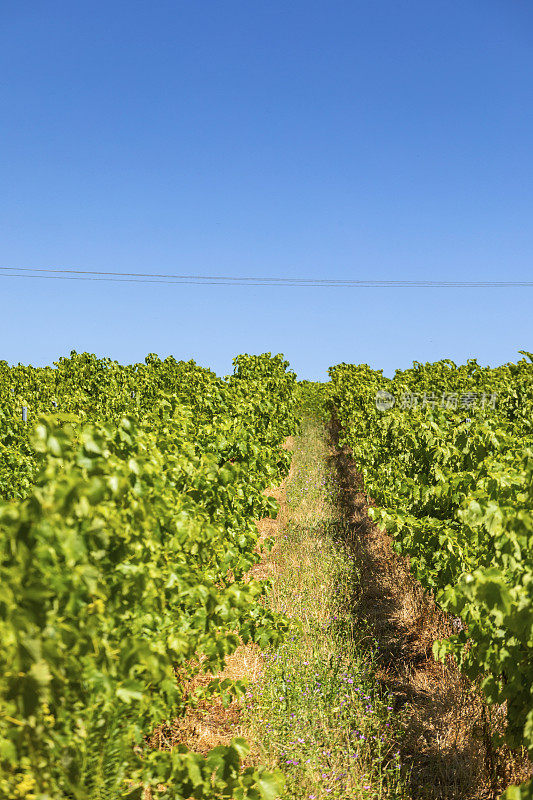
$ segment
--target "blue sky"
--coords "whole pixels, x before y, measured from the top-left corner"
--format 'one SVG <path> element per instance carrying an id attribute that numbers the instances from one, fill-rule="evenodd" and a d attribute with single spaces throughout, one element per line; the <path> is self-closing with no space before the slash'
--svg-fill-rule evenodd
<path id="1" fill-rule="evenodd" d="M 0 6 L 0 265 L 154 273 L 368 279 L 533 280 L 533 8 L 528 0 L 371 0 L 215 1 L 101 2 L 3 0 Z M 533 289 L 363 289 L 138 285 L 1 277 L 0 356 L 13 363 L 47 364 L 73 349 L 107 355 L 124 362 L 139 361 L 149 352 L 195 360 L 224 374 L 231 370 L 231 358 L 239 352 L 283 352 L 300 377 L 323 380 L 331 364 L 362 361 L 391 375 L 396 367 L 447 357 L 459 362 L 471 357 L 493 365 L 518 358 L 517 349 L 532 350 Z"/>

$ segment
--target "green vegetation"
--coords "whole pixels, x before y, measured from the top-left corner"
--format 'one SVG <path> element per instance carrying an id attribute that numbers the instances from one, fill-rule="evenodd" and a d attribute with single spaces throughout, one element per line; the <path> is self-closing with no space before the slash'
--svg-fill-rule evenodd
<path id="1" fill-rule="evenodd" d="M 331 384 L 325 383 L 303 380 L 298 382 L 297 387 L 297 406 L 300 417 L 309 415 L 323 422 L 329 421 L 330 417 L 330 408 L 329 401 Z"/>
<path id="2" fill-rule="evenodd" d="M 257 560 L 255 519 L 276 514 L 277 504 L 263 492 L 286 473 L 290 457 L 279 446 L 294 427 L 293 405 L 295 377 L 280 356 L 238 356 L 233 376 L 224 381 L 195 365 L 149 357 L 146 364 L 123 368 L 111 361 L 74 353 L 53 369 L 3 368 L 0 384 L 3 399 L 0 525 L 0 795 L 42 800 L 142 797 L 143 787 L 164 787 L 158 798 L 227 796 L 269 799 L 276 792 L 277 778 L 261 769 L 240 770 L 247 747 L 240 739 L 203 757 L 180 747 L 169 753 L 149 751 L 144 738 L 161 722 L 184 714 L 187 705 L 200 699 L 186 696 L 184 686 L 198 671 L 218 671 L 242 639 L 264 646 L 276 642 L 288 625 L 283 616 L 274 614 L 258 601 L 266 587 L 243 576 Z M 202 696 L 243 694 L 242 684 L 210 681 Z M 20 411 L 26 404 L 32 424 L 22 427 Z M 52 400 L 60 410 L 52 415 Z"/>
<path id="3" fill-rule="evenodd" d="M 398 372 L 392 381 L 365 365 L 338 365 L 330 370 L 331 383 L 298 382 L 281 355 L 238 356 L 231 376 L 222 379 L 197 364 L 149 355 L 143 364 L 122 366 L 113 361 L 75 352 L 48 368 L 0 365 L 0 797 L 36 800 L 246 799 L 405 798 L 407 777 L 398 756 L 399 721 L 376 677 L 372 638 L 348 608 L 358 576 L 342 541 L 345 522 L 330 472 L 324 424 L 332 417 L 341 445 L 349 445 L 373 506 L 369 512 L 391 535 L 397 552 L 408 557 L 415 577 L 455 619 L 455 635 L 434 644 L 436 658 L 455 657 L 466 675 L 480 686 L 488 702 L 507 708 L 506 743 L 533 751 L 533 356 L 490 370 L 472 360 L 460 367 L 447 360 Z M 202 755 L 181 745 L 163 753 L 149 748 L 150 733 L 213 698 L 248 700 L 243 724 L 251 744 L 237 738 Z M 281 446 L 289 435 L 297 435 L 280 534 L 269 558 L 275 568 L 272 582 L 248 578 L 270 544 L 259 541 L 256 520 L 277 515 L 279 505 L 268 493 L 286 477 L 292 455 Z M 264 672 L 258 685 L 214 677 L 242 642 L 262 647 Z M 533 799 L 532 783 L 506 790 L 508 800 Z"/>
<path id="4" fill-rule="evenodd" d="M 341 427 L 341 442 L 349 445 L 364 482 L 364 488 L 378 506 L 373 511 L 374 520 L 388 528 L 398 552 L 409 556 L 412 569 L 423 586 L 434 591 L 440 606 L 461 618 L 460 631 L 435 647 L 435 655 L 441 658 L 452 652 L 469 678 L 478 679 L 488 702 L 507 705 L 506 742 L 512 747 L 523 745 L 533 754 L 533 482 L 533 356 L 524 352 L 523 360 L 494 369 L 481 368 L 474 359 L 459 368 L 449 360 L 425 365 L 415 363 L 411 370 L 397 371 L 392 381 L 365 365 L 357 366 L 342 364 L 329 370 L 333 384 L 331 407 Z M 508 791 L 508 797 L 533 797 L 532 784 Z M 388 392 L 395 400 L 383 395 L 380 409 L 376 407 L 376 392 Z"/>

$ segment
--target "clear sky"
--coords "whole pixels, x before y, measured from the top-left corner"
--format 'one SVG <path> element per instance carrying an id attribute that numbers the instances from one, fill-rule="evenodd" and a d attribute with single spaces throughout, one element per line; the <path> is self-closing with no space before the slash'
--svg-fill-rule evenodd
<path id="1" fill-rule="evenodd" d="M 1 0 L 0 15 L 0 265 L 152 273 L 366 279 L 533 280 L 533 6 L 529 0 L 163 0 L 135 0 Z M 231 357 L 241 352 L 283 352 L 300 377 L 320 380 L 336 362 L 365 362 L 388 373 L 417 361 L 474 358 L 492 365 L 519 358 L 517 349 L 533 350 L 533 289 L 384 289 L 138 285 L 0 277 L 0 358 L 39 366 L 77 349 L 129 362 L 141 360 L 149 352 L 195 360 L 224 374 L 231 370 Z"/>

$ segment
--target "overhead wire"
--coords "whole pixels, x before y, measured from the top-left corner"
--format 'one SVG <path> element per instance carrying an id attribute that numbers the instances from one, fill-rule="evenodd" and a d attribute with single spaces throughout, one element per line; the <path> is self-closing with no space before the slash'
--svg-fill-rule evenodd
<path id="1" fill-rule="evenodd" d="M 247 276 L 186 275 L 163 273 L 147 273 L 103 271 L 55 268 L 10 267 L 0 266 L 0 277 L 31 278 L 66 280 L 124 282 L 133 283 L 153 283 L 181 285 L 286 286 L 302 287 L 306 286 L 351 288 L 488 288 L 533 287 L 533 281 L 457 281 L 435 280 L 401 280 L 311 278 Z"/>

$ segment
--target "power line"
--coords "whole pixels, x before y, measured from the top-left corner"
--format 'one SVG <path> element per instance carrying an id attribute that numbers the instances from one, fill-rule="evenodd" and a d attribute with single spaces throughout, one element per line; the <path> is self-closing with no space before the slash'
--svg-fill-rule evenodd
<path id="1" fill-rule="evenodd" d="M 267 282 L 240 282 L 237 280 L 227 281 L 221 280 L 174 280 L 122 278 L 57 275 L 43 275 L 11 274 L 1 273 L 0 277 L 9 278 L 9 277 L 63 280 L 119 282 L 151 284 L 180 285 L 220 285 L 243 286 L 298 286 L 305 285 L 316 286 L 319 284 L 302 284 L 286 282 L 282 283 L 272 282 L 267 279 Z"/>
<path id="2" fill-rule="evenodd" d="M 111 272 L 50 268 L 25 268 L 7 267 L 1 266 L 0 270 L 13 270 L 19 272 L 39 272 L 84 275 L 109 276 L 117 276 L 145 278 L 156 278 L 173 279 L 181 281 L 192 280 L 203 282 L 203 281 L 246 282 L 252 281 L 271 282 L 290 282 L 305 283 L 310 281 L 318 283 L 327 282 L 337 283 L 335 279 L 324 279 L 276 278 L 271 278 L 235 276 L 217 276 L 185 275 L 145 273 Z"/>
<path id="3" fill-rule="evenodd" d="M 288 286 L 301 286 L 371 288 L 492 288 L 533 287 L 533 281 L 477 281 L 383 280 L 298 278 L 190 275 L 124 272 L 112 272 L 51 268 L 7 267 L 0 265 L 0 277 L 31 278 L 67 280 L 124 282 L 133 283 L 154 283 L 180 285 Z"/>

